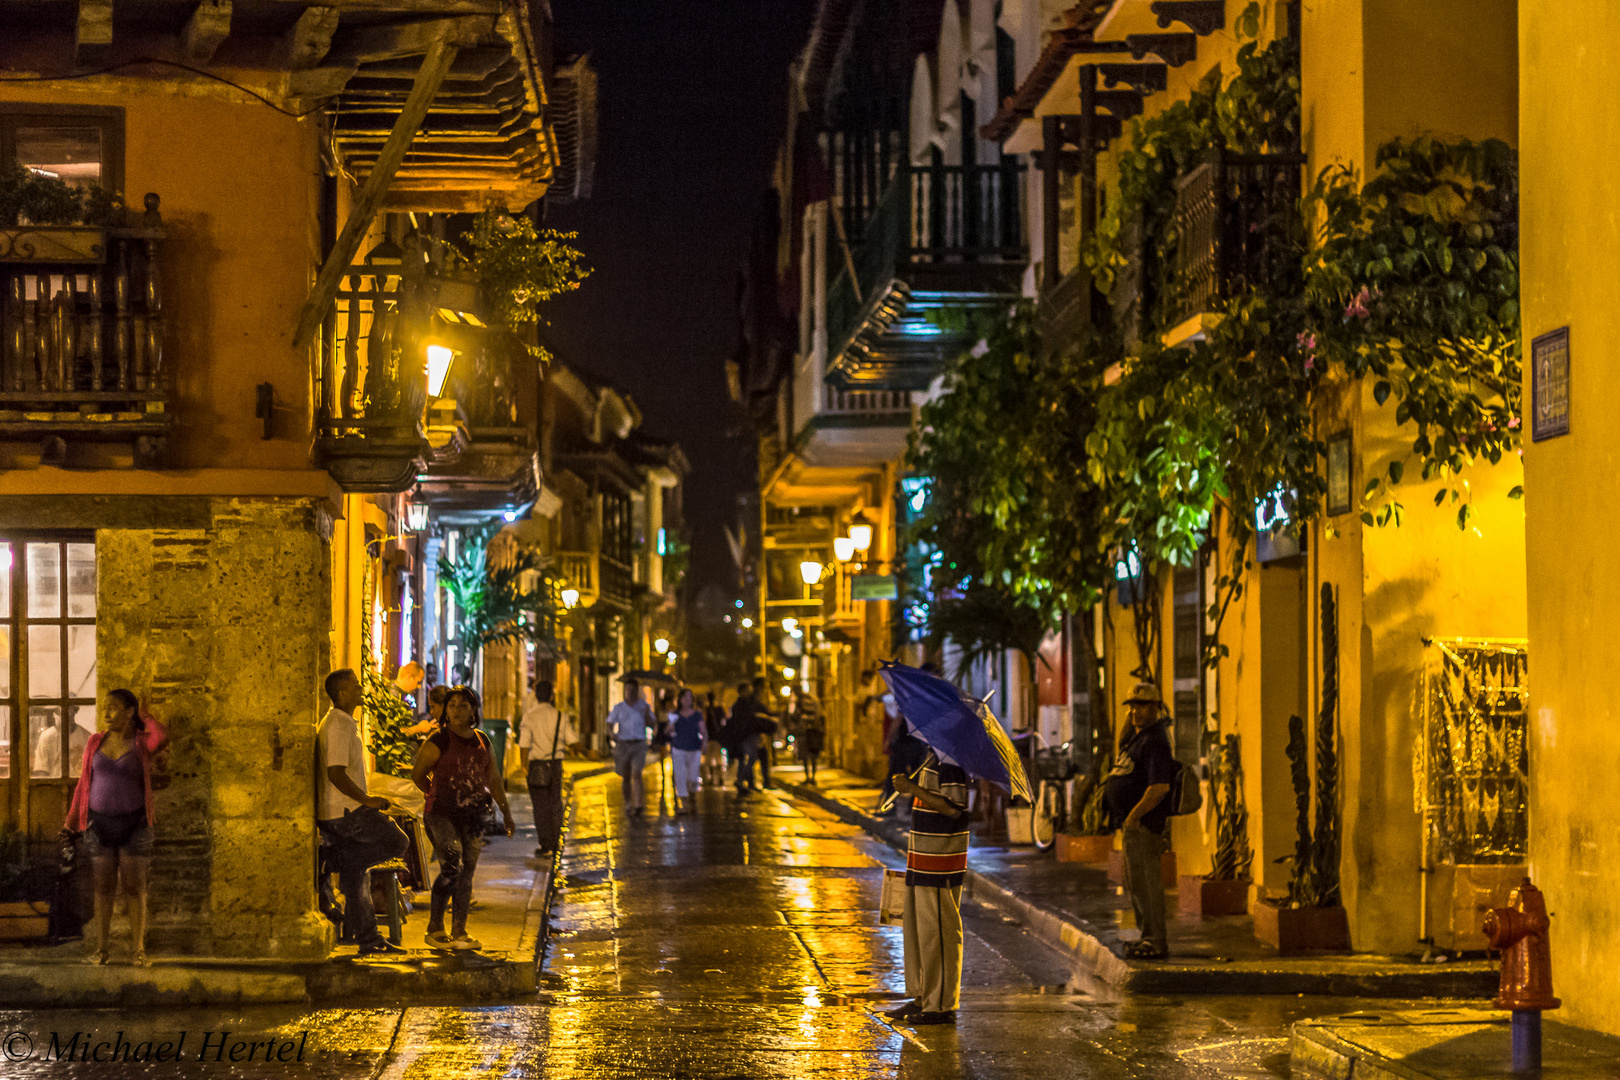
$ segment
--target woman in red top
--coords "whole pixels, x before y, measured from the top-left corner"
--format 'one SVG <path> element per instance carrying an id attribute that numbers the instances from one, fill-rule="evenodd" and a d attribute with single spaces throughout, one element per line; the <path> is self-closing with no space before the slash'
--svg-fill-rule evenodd
<path id="1" fill-rule="evenodd" d="M 482 946 L 465 931 L 473 881 L 492 798 L 501 808 L 506 836 L 512 836 L 515 826 L 505 793 L 504 779 L 490 749 L 489 739 L 477 728 L 479 705 L 477 695 L 466 686 L 451 689 L 445 703 L 445 726 L 420 747 L 413 769 L 412 781 L 427 794 L 424 823 L 432 838 L 441 870 L 433 883 L 426 940 L 431 947 L 474 951 Z M 451 934 L 444 933 L 445 907 L 452 909 Z"/>
<path id="2" fill-rule="evenodd" d="M 108 959 L 107 941 L 121 877 L 127 899 L 136 965 L 146 965 L 145 939 L 148 872 L 153 843 L 154 816 L 151 783 L 152 759 L 168 745 L 167 731 L 153 717 L 140 715 L 136 696 L 126 688 L 110 690 L 105 712 L 107 728 L 89 738 L 65 825 L 70 831 L 82 831 L 94 871 L 94 918 L 97 944 L 91 962 L 104 965 Z"/>

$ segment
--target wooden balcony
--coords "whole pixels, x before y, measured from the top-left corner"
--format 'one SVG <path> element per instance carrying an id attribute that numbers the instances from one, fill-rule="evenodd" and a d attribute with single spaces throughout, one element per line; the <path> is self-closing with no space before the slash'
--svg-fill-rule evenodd
<path id="1" fill-rule="evenodd" d="M 828 381 L 847 389 L 923 390 L 947 361 L 968 344 L 965 330 L 950 329 L 937 319 L 943 310 L 996 306 L 1016 297 L 1028 254 L 1024 239 L 1021 168 L 1009 158 L 995 165 L 906 167 L 897 172 L 860 231 L 853 275 L 846 259 L 829 259 L 829 272 L 834 272 L 827 299 L 828 339 L 834 349 L 828 365 Z"/>
<path id="2" fill-rule="evenodd" d="M 1281 240 L 1294 231 L 1304 157 L 1296 154 L 1244 155 L 1214 155 L 1184 175 L 1178 185 L 1175 220 L 1180 240 L 1177 252 L 1177 273 L 1181 283 L 1181 299 L 1172 315 L 1173 334 L 1184 340 L 1197 332 L 1202 317 L 1256 282 L 1285 287 L 1299 278 L 1298 253 Z"/>
<path id="3" fill-rule="evenodd" d="M 558 551 L 552 556 L 556 573 L 561 580 L 560 587 L 577 589 L 580 594 L 578 606 L 588 608 L 600 603 L 619 610 L 629 610 L 633 593 L 634 577 L 633 569 L 629 564 L 607 555 L 591 551 Z"/>
<path id="4" fill-rule="evenodd" d="M 164 349 L 164 314 L 160 254 L 165 235 L 156 194 L 145 196 L 145 211 L 117 227 L 0 227 L 0 438 L 42 443 L 46 462 L 63 463 L 71 442 L 125 442 L 133 444 L 136 465 L 156 468 L 166 463 L 166 437 L 171 419 Z"/>

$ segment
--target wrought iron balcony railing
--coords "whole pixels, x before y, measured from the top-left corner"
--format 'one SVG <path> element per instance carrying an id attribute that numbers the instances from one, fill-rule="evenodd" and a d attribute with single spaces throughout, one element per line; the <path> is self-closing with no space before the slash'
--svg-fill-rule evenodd
<path id="1" fill-rule="evenodd" d="M 855 279 L 845 259 L 829 258 L 828 338 L 836 350 L 853 332 L 864 308 L 889 289 L 893 281 L 918 268 L 960 271 L 951 280 L 967 291 L 974 289 L 974 268 L 1022 264 L 1026 259 L 1020 177 L 1023 168 L 1010 159 L 995 165 L 907 166 L 896 173 L 863 228 L 854 255 Z M 922 325 L 918 331 L 926 335 L 930 328 Z"/>
<path id="2" fill-rule="evenodd" d="M 156 194 L 145 196 L 145 212 L 125 226 L 0 227 L 0 437 L 61 440 L 132 441 L 138 465 L 162 465 L 165 434 L 169 426 L 168 375 L 164 353 L 164 317 L 160 254 L 165 235 Z"/>
<path id="3" fill-rule="evenodd" d="M 1227 153 L 1209 158 L 1183 176 L 1178 185 L 1175 220 L 1179 238 L 1177 268 L 1182 291 L 1173 316 L 1176 324 L 1213 310 L 1221 302 L 1260 282 L 1286 287 L 1299 275 L 1297 252 L 1290 249 L 1296 226 L 1303 156 L 1295 154 L 1240 155 Z"/>

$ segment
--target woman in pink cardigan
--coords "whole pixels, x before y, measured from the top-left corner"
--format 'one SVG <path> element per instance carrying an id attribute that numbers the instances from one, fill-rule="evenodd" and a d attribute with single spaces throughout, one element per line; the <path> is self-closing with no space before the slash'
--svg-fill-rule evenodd
<path id="1" fill-rule="evenodd" d="M 86 746 L 82 767 L 67 816 L 66 828 L 83 833 L 94 871 L 94 916 L 97 946 L 91 962 L 104 965 L 108 960 L 107 940 L 121 876 L 127 898 L 136 965 L 146 966 L 145 939 L 148 871 L 153 842 L 152 760 L 169 743 L 166 731 L 153 717 L 141 715 L 135 695 L 127 689 L 115 689 L 108 693 L 105 730 L 91 735 Z"/>

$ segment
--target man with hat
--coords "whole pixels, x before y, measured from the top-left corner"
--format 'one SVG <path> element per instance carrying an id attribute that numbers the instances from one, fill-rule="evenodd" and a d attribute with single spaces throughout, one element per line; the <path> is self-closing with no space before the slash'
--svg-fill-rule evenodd
<path id="1" fill-rule="evenodd" d="M 1168 847 L 1166 832 L 1171 806 L 1166 800 L 1178 769 L 1163 720 L 1165 710 L 1156 684 L 1151 681 L 1139 682 L 1126 700 L 1130 724 L 1122 734 L 1114 766 L 1105 781 L 1104 798 L 1111 823 L 1121 828 L 1126 889 L 1130 896 L 1142 937 L 1125 951 L 1128 959 L 1163 959 L 1168 953 L 1165 897 L 1160 858 Z"/>

